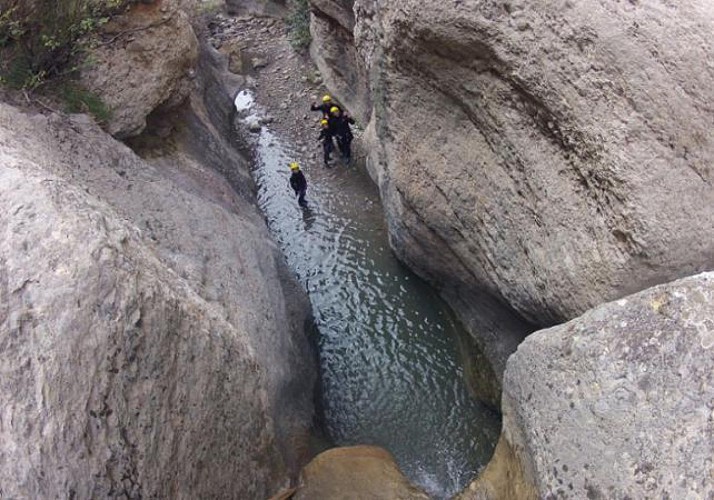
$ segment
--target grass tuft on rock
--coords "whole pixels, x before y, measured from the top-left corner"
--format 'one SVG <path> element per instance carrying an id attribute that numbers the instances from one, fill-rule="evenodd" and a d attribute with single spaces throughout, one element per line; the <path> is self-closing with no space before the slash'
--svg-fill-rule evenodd
<path id="1" fill-rule="evenodd" d="M 65 106 L 65 111 L 71 113 L 87 113 L 93 116 L 98 123 L 106 123 L 111 117 L 111 111 L 99 96 L 83 88 L 76 83 L 70 81 L 63 84 L 60 89 L 60 97 Z"/>

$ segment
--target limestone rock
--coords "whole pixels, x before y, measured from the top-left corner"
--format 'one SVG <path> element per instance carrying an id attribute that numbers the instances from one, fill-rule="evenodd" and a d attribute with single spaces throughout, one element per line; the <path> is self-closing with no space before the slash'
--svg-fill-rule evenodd
<path id="1" fill-rule="evenodd" d="M 112 111 L 112 117 L 107 125 L 107 130 L 116 137 L 125 138 L 139 134 L 146 126 L 146 116 L 160 105 L 168 108 L 176 106 L 188 96 L 192 88 L 191 80 L 198 53 L 198 42 L 189 21 L 189 17 L 177 0 L 166 0 L 147 5 L 136 5 L 127 13 L 107 27 L 108 42 L 91 51 L 90 64 L 82 71 L 81 79 L 84 86 L 99 95 Z"/>
<path id="2" fill-rule="evenodd" d="M 268 60 L 262 57 L 254 57 L 251 61 L 251 65 L 254 70 L 257 70 L 262 69 L 268 66 L 269 62 Z"/>
<path id="3" fill-rule="evenodd" d="M 714 69 L 707 61 L 714 59 L 714 11 L 707 0 L 628 2 L 507 2 L 495 1 L 425 2 L 418 0 L 396 0 L 389 3 L 359 0 L 355 2 L 355 44 L 369 78 L 374 123 L 370 167 L 379 181 L 395 249 L 410 266 L 443 288 L 455 288 L 462 297 L 484 290 L 514 308 L 533 323 L 548 325 L 567 320 L 600 303 L 661 283 L 714 267 L 714 190 L 712 186 Z"/>
<path id="4" fill-rule="evenodd" d="M 232 73 L 241 74 L 246 70 L 243 58 L 243 51 L 241 45 L 243 43 L 238 40 L 229 40 L 220 47 L 220 52 L 228 57 L 228 68 Z"/>
<path id="5" fill-rule="evenodd" d="M 357 53 L 353 34 L 355 23 L 353 9 L 354 0 L 310 0 L 312 11 L 310 30 L 313 41 L 310 47 L 310 54 L 325 78 L 326 85 L 340 98 L 340 102 L 362 123 L 368 123 L 371 111 L 371 101 L 369 93 L 368 77 L 364 63 Z"/>
<path id="6" fill-rule="evenodd" d="M 525 477 L 522 462 L 502 433 L 493 455 L 486 467 L 472 483 L 462 492 L 456 495 L 453 500 L 534 500 L 538 498 L 537 492 L 530 479 Z"/>
<path id="7" fill-rule="evenodd" d="M 521 462 L 526 484 L 534 485 L 538 498 L 711 498 L 714 494 L 714 355 L 714 273 L 705 273 L 654 288 L 596 308 L 563 325 L 535 333 L 525 340 L 509 360 L 505 376 L 503 400 L 504 423 L 503 438 Z"/>
<path id="8" fill-rule="evenodd" d="M 299 486 L 293 496 L 293 500 L 310 500 L 314 499 L 331 500 L 369 499 L 374 500 L 428 500 L 428 496 L 408 482 L 399 469 L 392 456 L 384 449 L 372 446 L 355 446 L 327 450 L 316 457 L 302 470 Z"/>
<path id="9" fill-rule="evenodd" d="M 0 483 L 7 498 L 207 498 L 267 498 L 296 464 L 284 449 L 300 447 L 310 422 L 310 393 L 312 374 L 303 328 L 307 309 L 285 277 L 284 266 L 251 199 L 238 196 L 223 179 L 204 166 L 211 159 L 229 161 L 206 128 L 200 136 L 206 151 L 191 150 L 173 137 L 160 142 L 175 149 L 147 163 L 84 117 L 30 116 L 0 104 L 0 372 Z"/>

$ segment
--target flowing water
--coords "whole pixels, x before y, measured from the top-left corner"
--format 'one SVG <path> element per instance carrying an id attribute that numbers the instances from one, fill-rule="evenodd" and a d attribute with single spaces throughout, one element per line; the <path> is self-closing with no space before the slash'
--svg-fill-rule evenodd
<path id="1" fill-rule="evenodd" d="M 308 208 L 300 208 L 288 184 L 289 174 L 288 163 L 296 158 L 290 146 L 264 127 L 259 135 L 254 176 L 259 189 L 259 203 L 266 216 L 271 233 L 281 247 L 292 270 L 309 294 L 316 322 L 321 387 L 318 404 L 322 422 L 329 437 L 336 445 L 373 444 L 389 449 L 408 478 L 438 498 L 446 498 L 463 488 L 489 459 L 500 431 L 499 416 L 468 395 L 456 351 L 457 336 L 465 334 L 449 309 L 433 290 L 397 261 L 388 247 L 387 231 L 376 187 L 363 170 L 339 164 L 327 169 L 319 162 L 302 165 L 308 181 Z M 236 107 L 244 113 L 252 104 L 252 97 L 243 91 L 236 99 Z"/>

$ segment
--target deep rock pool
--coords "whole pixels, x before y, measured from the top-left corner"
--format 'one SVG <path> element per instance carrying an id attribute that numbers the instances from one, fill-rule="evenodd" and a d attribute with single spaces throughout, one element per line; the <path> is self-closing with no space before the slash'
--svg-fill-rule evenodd
<path id="1" fill-rule="evenodd" d="M 436 498 L 447 498 L 464 487 L 489 460 L 500 431 L 500 416 L 468 395 L 456 349 L 458 335 L 466 335 L 448 307 L 431 288 L 398 262 L 388 247 L 387 231 L 377 190 L 363 169 L 338 163 L 327 169 L 320 162 L 300 163 L 309 183 L 307 208 L 300 208 L 288 185 L 289 163 L 298 157 L 296 146 L 286 143 L 264 126 L 257 136 L 257 155 L 253 173 L 259 189 L 259 202 L 272 233 L 309 296 L 316 322 L 320 377 L 318 416 L 329 439 L 337 445 L 366 444 L 380 445 L 391 452 L 408 478 Z M 236 98 L 236 107 L 246 121 L 255 121 L 257 115 L 247 116 L 253 100 L 245 91 Z"/>

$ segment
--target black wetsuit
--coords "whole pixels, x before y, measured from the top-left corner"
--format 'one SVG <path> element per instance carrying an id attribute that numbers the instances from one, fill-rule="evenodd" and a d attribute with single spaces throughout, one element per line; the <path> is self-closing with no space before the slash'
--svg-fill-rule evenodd
<path id="1" fill-rule="evenodd" d="M 330 155 L 334 148 L 334 144 L 332 138 L 334 136 L 328 125 L 328 127 L 322 129 L 318 138 L 318 141 L 322 141 L 324 157 L 324 164 L 327 166 L 330 160 Z"/>
<path id="2" fill-rule="evenodd" d="M 298 203 L 301 205 L 305 205 L 306 203 L 305 197 L 307 188 L 307 182 L 305 177 L 302 171 L 297 170 L 292 173 L 289 181 L 291 187 L 295 192 L 298 197 Z"/>
<path id="3" fill-rule="evenodd" d="M 343 157 L 349 161 L 351 158 L 351 143 L 353 139 L 353 136 L 350 125 L 355 123 L 354 119 L 347 115 L 343 114 L 337 117 L 333 116 L 331 117 L 330 126 L 333 133 L 336 136 L 338 147 Z"/>

